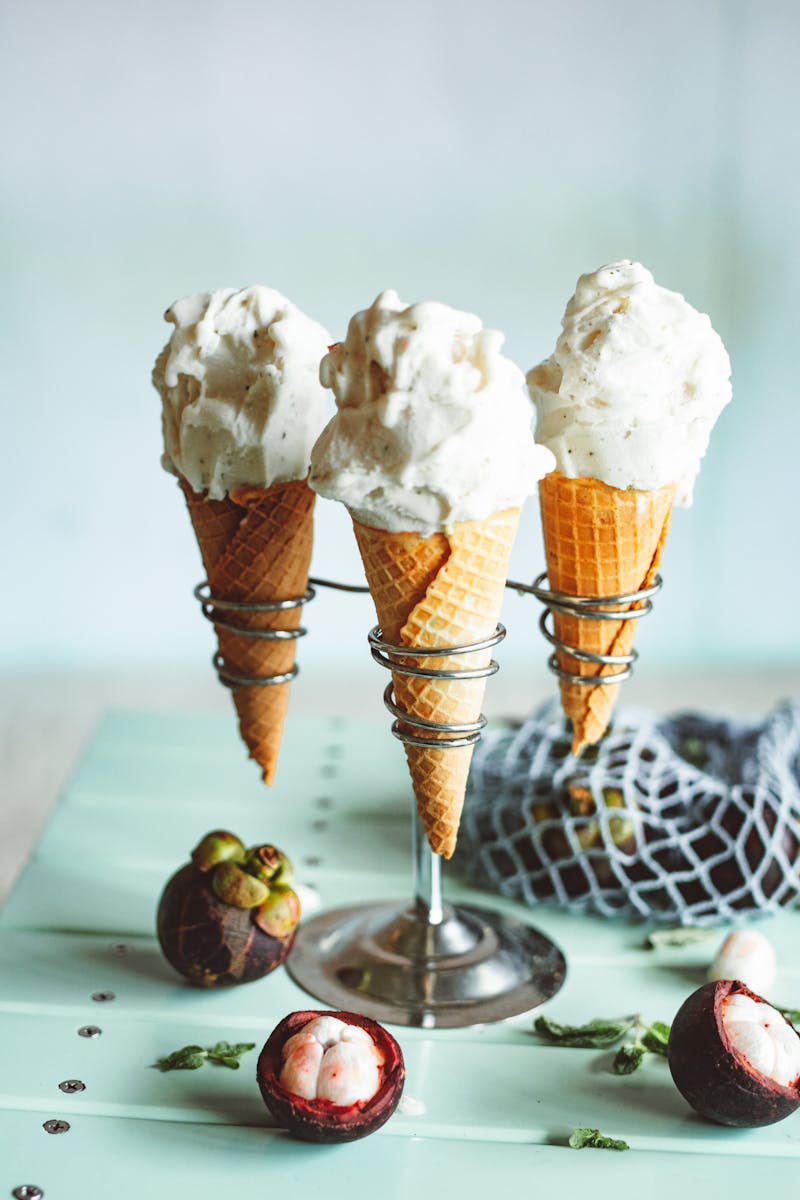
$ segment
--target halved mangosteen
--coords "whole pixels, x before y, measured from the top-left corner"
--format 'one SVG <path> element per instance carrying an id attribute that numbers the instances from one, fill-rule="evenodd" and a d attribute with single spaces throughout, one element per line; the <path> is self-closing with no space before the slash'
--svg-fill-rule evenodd
<path id="1" fill-rule="evenodd" d="M 257 1065 L 257 1077 L 263 1100 L 279 1125 L 303 1140 L 324 1143 L 347 1142 L 366 1136 L 381 1127 L 395 1111 L 402 1095 L 405 1073 L 402 1051 L 394 1037 L 377 1022 L 359 1013 L 305 1010 L 291 1013 L 278 1024 L 263 1047 Z"/>
<path id="2" fill-rule="evenodd" d="M 704 984 L 685 1000 L 671 1026 L 668 1048 L 668 1063 L 674 1082 L 688 1103 L 701 1115 L 723 1125 L 746 1127 L 769 1125 L 787 1117 L 800 1106 L 800 1035 L 781 1013 L 740 981 L 725 980 Z"/>

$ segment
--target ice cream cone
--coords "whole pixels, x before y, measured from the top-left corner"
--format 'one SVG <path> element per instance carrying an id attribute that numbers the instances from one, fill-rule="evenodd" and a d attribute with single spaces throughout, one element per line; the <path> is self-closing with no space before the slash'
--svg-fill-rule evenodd
<path id="1" fill-rule="evenodd" d="M 303 479 L 261 487 L 239 488 L 220 501 L 195 492 L 184 479 L 179 480 L 185 496 L 203 560 L 211 595 L 218 600 L 264 602 L 302 596 L 307 586 L 312 540 L 312 515 L 315 496 Z M 273 781 L 289 694 L 289 683 L 237 686 L 232 688 L 242 736 L 252 757 L 260 764 L 266 784 Z M 245 676 L 282 674 L 291 670 L 295 656 L 295 639 L 270 640 L 241 634 L 216 624 L 219 653 L 228 671 Z M 246 630 L 293 630 L 299 626 L 301 607 L 271 613 L 223 614 Z"/>
<path id="2" fill-rule="evenodd" d="M 540 481 L 539 489 L 548 579 L 552 590 L 575 596 L 607 596 L 631 593 L 650 586 L 655 578 L 669 524 L 674 491 L 672 484 L 649 491 L 613 488 L 594 478 L 568 478 L 556 470 Z M 607 729 L 619 684 L 580 684 L 560 681 L 562 707 L 573 725 L 573 754 L 598 741 Z M 595 620 L 553 612 L 555 636 L 571 646 L 594 654 L 630 654 L 637 620 Z M 584 662 L 560 650 L 556 652 L 559 666 L 574 675 L 596 676 L 609 674 L 620 668 Z"/>
<path id="3" fill-rule="evenodd" d="M 427 649 L 471 644 L 494 633 L 502 602 L 507 566 L 518 522 L 519 508 L 509 508 L 480 521 L 459 522 L 447 533 L 436 532 L 426 537 L 413 532 L 391 532 L 364 525 L 354 518 L 354 529 L 382 633 L 389 643 Z M 406 744 L 406 753 L 419 814 L 433 851 L 449 859 L 455 847 L 472 747 L 421 747 Z M 479 718 L 486 679 L 468 680 L 419 679 L 393 672 L 395 700 L 402 711 L 432 721 L 456 724 L 472 722 Z M 490 650 L 465 655 L 419 659 L 411 656 L 402 662 L 435 669 L 464 670 L 489 663 Z"/>

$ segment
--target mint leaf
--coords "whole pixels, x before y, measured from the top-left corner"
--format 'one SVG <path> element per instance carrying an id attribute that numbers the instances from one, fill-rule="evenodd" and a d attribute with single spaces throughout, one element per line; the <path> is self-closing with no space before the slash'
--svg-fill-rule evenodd
<path id="1" fill-rule="evenodd" d="M 576 1128 L 570 1136 L 567 1144 L 573 1149 L 592 1148 L 597 1148 L 621 1151 L 630 1149 L 629 1144 L 623 1140 L 610 1138 L 602 1134 L 597 1129 L 585 1128 Z"/>
<path id="2" fill-rule="evenodd" d="M 626 1043 L 617 1051 L 612 1064 L 614 1074 L 627 1075 L 633 1073 L 642 1063 L 645 1053 L 645 1047 L 640 1043 Z"/>
<path id="3" fill-rule="evenodd" d="M 154 1065 L 162 1072 L 181 1069 L 194 1070 L 199 1068 L 207 1061 L 233 1069 L 239 1069 L 241 1055 L 255 1048 L 255 1043 L 237 1043 L 233 1045 L 226 1041 L 221 1041 L 207 1049 L 198 1045 L 188 1045 L 157 1060 Z"/>
<path id="4" fill-rule="evenodd" d="M 225 1040 L 217 1043 L 208 1050 L 209 1061 L 233 1069 L 238 1069 L 240 1065 L 239 1059 L 241 1055 L 255 1048 L 255 1043 L 238 1043 L 233 1046 Z"/>
<path id="5" fill-rule="evenodd" d="M 239 1056 L 255 1048 L 255 1043 L 235 1043 L 232 1048 L 232 1054 Z"/>
<path id="6" fill-rule="evenodd" d="M 785 1008 L 775 1005 L 773 1005 L 783 1016 L 793 1024 L 800 1023 L 800 1010 L 793 1008 Z"/>
<path id="7" fill-rule="evenodd" d="M 666 1023 L 657 1021 L 648 1026 L 642 1036 L 642 1043 L 647 1050 L 663 1057 L 667 1056 L 670 1027 Z"/>
<path id="8" fill-rule="evenodd" d="M 154 1065 L 162 1072 L 179 1069 L 194 1070 L 202 1066 L 207 1056 L 206 1050 L 198 1045 L 187 1045 L 157 1060 Z"/>
<path id="9" fill-rule="evenodd" d="M 582 1048 L 605 1048 L 618 1042 L 635 1024 L 635 1017 L 611 1019 L 596 1018 L 581 1026 L 570 1026 L 557 1023 L 544 1016 L 539 1016 L 534 1023 L 534 1031 L 552 1043 L 567 1047 Z"/>

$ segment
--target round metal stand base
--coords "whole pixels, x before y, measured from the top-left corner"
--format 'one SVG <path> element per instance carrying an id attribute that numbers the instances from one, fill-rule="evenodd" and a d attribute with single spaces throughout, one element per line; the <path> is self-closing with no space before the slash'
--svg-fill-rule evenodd
<path id="1" fill-rule="evenodd" d="M 340 1009 L 360 1012 L 383 1022 L 427 1028 L 462 1027 L 501 1020 L 536 1007 L 554 995 L 564 983 L 567 963 L 558 947 L 537 930 L 512 917 L 468 905 L 443 905 L 442 920 L 431 924 L 424 906 L 394 904 L 350 906 L 329 911 L 301 924 L 286 966 L 296 983 L 319 1000 Z"/>

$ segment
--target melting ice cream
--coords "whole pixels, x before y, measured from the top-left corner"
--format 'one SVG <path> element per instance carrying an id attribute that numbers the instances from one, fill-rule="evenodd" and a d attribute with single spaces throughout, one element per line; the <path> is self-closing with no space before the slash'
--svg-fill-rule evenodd
<path id="1" fill-rule="evenodd" d="M 538 415 L 536 438 L 554 452 L 560 473 L 570 478 L 591 477 L 620 489 L 652 490 L 675 483 L 675 504 L 690 505 L 694 482 L 715 421 L 731 397 L 730 365 L 727 353 L 708 316 L 695 310 L 681 295 L 656 284 L 651 273 L 641 264 L 625 260 L 581 276 L 563 317 L 562 330 L 552 356 L 528 372 L 527 381 Z"/>
<path id="2" fill-rule="evenodd" d="M 195 491 L 218 500 L 242 485 L 263 487 L 307 476 L 311 448 L 327 418 L 328 397 L 318 380 L 319 363 L 331 341 L 330 334 L 274 289 L 256 285 L 239 291 L 225 289 L 194 295 L 173 303 L 164 317 L 176 327 L 156 362 L 152 379 L 163 400 L 164 468 L 182 476 Z"/>
<path id="3" fill-rule="evenodd" d="M 480 318 L 431 301 L 406 306 L 393 291 L 386 291 L 368 308 L 352 317 L 345 340 L 332 347 L 320 367 L 321 382 L 334 390 L 338 411 L 314 447 L 309 483 L 320 494 L 343 502 L 360 523 L 384 530 L 428 533 L 445 530 L 456 522 L 482 519 L 494 512 L 519 505 L 534 490 L 536 481 L 554 465 L 552 455 L 533 441 L 530 408 L 521 371 L 501 353 L 503 334 L 483 328 Z"/>

